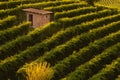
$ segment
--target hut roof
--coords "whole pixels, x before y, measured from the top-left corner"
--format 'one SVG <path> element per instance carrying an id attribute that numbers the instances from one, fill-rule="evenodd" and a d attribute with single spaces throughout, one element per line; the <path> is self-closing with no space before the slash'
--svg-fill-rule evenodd
<path id="1" fill-rule="evenodd" d="M 50 14 L 54 12 L 42 10 L 31 8 L 26 8 L 28 9 L 23 9 L 23 11 L 28 12 L 40 14 Z"/>

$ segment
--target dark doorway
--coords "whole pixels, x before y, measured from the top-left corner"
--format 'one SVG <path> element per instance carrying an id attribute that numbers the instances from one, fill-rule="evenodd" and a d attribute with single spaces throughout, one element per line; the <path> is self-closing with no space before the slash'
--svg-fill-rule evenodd
<path id="1" fill-rule="evenodd" d="M 29 14 L 29 20 L 31 23 L 33 27 L 33 15 L 31 14 Z"/>

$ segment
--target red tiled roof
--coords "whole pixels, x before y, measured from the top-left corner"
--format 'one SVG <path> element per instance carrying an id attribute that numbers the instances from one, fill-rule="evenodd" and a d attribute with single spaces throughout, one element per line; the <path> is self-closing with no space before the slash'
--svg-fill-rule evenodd
<path id="1" fill-rule="evenodd" d="M 23 11 L 35 13 L 42 14 L 50 14 L 54 12 L 42 10 L 31 8 L 26 8 L 28 9 L 23 9 Z"/>

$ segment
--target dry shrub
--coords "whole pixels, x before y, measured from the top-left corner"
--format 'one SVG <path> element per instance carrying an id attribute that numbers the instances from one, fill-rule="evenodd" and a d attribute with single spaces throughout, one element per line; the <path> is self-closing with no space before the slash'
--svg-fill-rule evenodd
<path id="1" fill-rule="evenodd" d="M 27 67 L 25 71 L 26 71 L 27 77 L 26 75 L 27 80 L 51 80 L 52 77 L 54 73 L 52 69 L 51 67 L 50 69 L 50 64 L 47 63 L 47 62 L 44 62 L 40 63 L 33 63 L 35 64 L 31 63 L 29 67 Z"/>

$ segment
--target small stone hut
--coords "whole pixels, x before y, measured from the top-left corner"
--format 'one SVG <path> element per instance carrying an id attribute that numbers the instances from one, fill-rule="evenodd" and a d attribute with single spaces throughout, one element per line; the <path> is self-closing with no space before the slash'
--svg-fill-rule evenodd
<path id="1" fill-rule="evenodd" d="M 53 12 L 49 11 L 42 10 L 31 8 L 26 8 L 28 9 L 23 9 L 23 11 L 25 11 L 27 17 L 27 21 L 30 21 L 32 24 L 33 28 L 37 28 L 41 26 L 43 26 L 49 22 L 51 21 Z"/>

